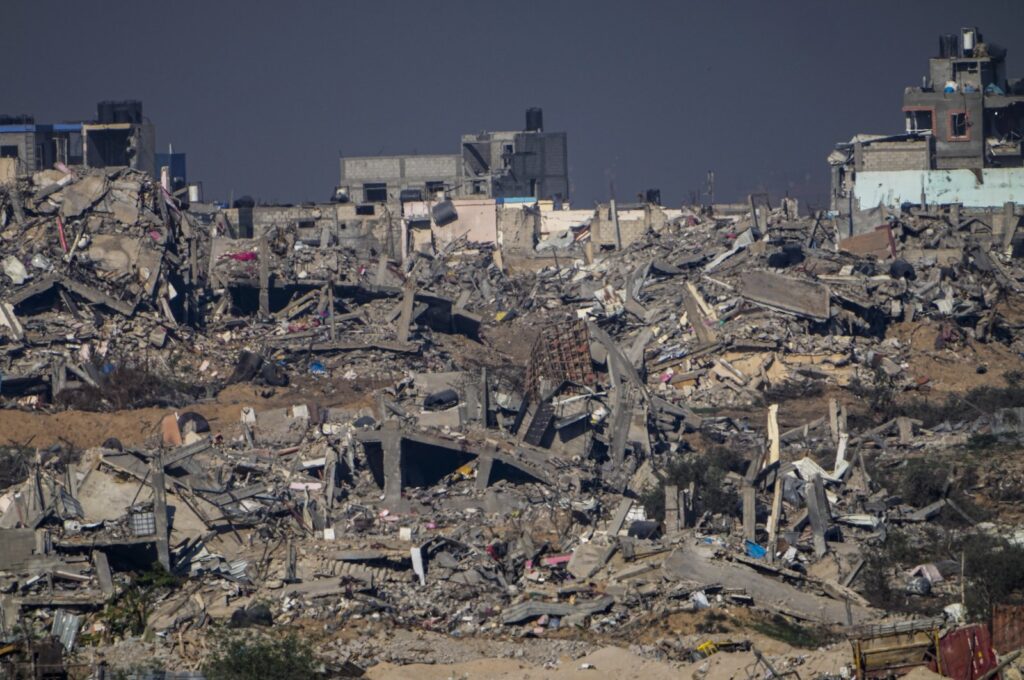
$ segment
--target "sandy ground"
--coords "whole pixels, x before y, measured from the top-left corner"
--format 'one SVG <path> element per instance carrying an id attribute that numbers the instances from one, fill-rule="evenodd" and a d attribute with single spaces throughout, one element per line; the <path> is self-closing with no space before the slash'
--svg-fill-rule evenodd
<path id="1" fill-rule="evenodd" d="M 44 448 L 56 444 L 68 444 L 81 449 L 97 446 L 110 437 L 116 437 L 126 446 L 144 445 L 147 438 L 157 435 L 160 420 L 169 413 L 191 411 L 200 414 L 210 422 L 212 432 L 231 437 L 238 435 L 240 415 L 242 406 L 253 406 L 257 411 L 312 401 L 322 406 L 342 406 L 353 409 L 372 406 L 370 391 L 344 381 L 332 381 L 329 391 L 305 385 L 271 390 L 251 384 L 237 384 L 224 389 L 215 399 L 202 401 L 181 409 L 151 408 L 110 412 L 95 412 L 72 410 L 55 412 L 11 410 L 0 410 L 0 445 L 14 444 Z"/>
<path id="2" fill-rule="evenodd" d="M 1024 370 L 1024 359 L 999 342 L 982 343 L 978 342 L 962 343 L 954 349 L 935 349 L 935 339 L 939 331 L 938 325 L 931 323 L 901 323 L 893 326 L 887 335 L 911 346 L 914 350 L 909 363 L 909 373 L 913 378 L 928 379 L 928 387 L 935 392 L 961 392 L 987 385 L 1001 387 L 1005 385 L 1001 377 L 1007 372 Z"/>
<path id="3" fill-rule="evenodd" d="M 462 663 L 439 665 L 416 664 L 401 666 L 381 664 L 370 669 L 366 677 L 372 680 L 469 680 L 491 678 L 500 680 L 581 679 L 611 678 L 645 680 L 674 680 L 690 678 L 703 678 L 707 680 L 755 677 L 763 674 L 763 668 L 758 672 L 758 664 L 753 652 L 720 653 L 698 662 L 683 664 L 649 660 L 620 647 L 605 647 L 578 659 L 561 659 L 558 664 L 547 667 L 534 665 L 515 659 L 481 659 Z M 782 671 L 784 667 L 795 667 L 802 677 L 814 677 L 823 674 L 838 674 L 841 667 L 850 663 L 849 650 L 842 645 L 835 645 L 828 649 L 791 655 L 784 658 L 772 658 L 777 670 Z"/>

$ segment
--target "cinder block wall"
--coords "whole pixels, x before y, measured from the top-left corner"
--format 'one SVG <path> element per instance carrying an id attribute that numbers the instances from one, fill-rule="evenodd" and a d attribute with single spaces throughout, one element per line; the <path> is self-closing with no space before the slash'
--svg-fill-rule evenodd
<path id="1" fill-rule="evenodd" d="M 929 155 L 927 142 L 914 143 L 906 142 L 898 142 L 886 143 L 882 142 L 863 147 L 863 171 L 929 170 Z"/>
<path id="2" fill-rule="evenodd" d="M 532 252 L 540 234 L 540 215 L 535 211 L 529 211 L 521 207 L 513 208 L 497 207 L 497 229 L 500 236 L 502 249 L 507 252 L 514 253 L 525 253 Z"/>

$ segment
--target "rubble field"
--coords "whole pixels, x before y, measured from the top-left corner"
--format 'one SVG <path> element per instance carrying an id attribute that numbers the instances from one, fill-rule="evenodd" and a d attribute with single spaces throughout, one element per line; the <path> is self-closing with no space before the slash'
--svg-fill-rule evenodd
<path id="1" fill-rule="evenodd" d="M 487 677 L 879 677 L 913 670 L 913 677 L 1011 675 L 1024 638 L 1024 467 L 1020 456 L 1024 431 L 1024 268 L 1007 237 L 977 219 L 913 207 L 881 216 L 876 231 L 840 241 L 833 220 L 798 215 L 794 200 L 728 217 L 691 209 L 617 248 L 593 247 L 586 225 L 570 230 L 536 257 L 504 257 L 500 244 L 456 240 L 404 254 L 370 232 L 354 240 L 330 231 L 277 228 L 251 239 L 231 238 L 218 218 L 198 216 L 141 172 L 59 167 L 0 186 L 0 628 L 0 669 L 11 677 L 48 668 L 69 677 L 194 677 L 245 662 L 275 644 L 324 677 L 412 678 Z M 956 674 L 974 653 L 973 675 Z"/>

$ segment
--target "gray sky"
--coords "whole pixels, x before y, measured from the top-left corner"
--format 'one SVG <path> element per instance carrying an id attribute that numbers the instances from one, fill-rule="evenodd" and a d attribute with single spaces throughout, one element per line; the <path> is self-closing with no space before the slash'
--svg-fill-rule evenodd
<path id="1" fill-rule="evenodd" d="M 40 123 L 94 117 L 97 100 L 141 98 L 145 115 L 156 124 L 159 147 L 188 152 L 189 179 L 203 181 L 208 199 L 249 194 L 266 201 L 327 200 L 338 179 L 338 154 L 456 153 L 462 132 L 521 128 L 526 107 L 542 106 L 547 130 L 568 132 L 572 202 L 580 207 L 607 198 L 610 178 L 621 201 L 649 187 L 661 188 L 664 203 L 676 206 L 702 185 L 708 168 L 716 172 L 716 200 L 739 200 L 751 191 L 768 190 L 775 199 L 788 192 L 822 208 L 827 194 L 826 156 L 834 144 L 860 132 L 898 132 L 903 126 L 900 104 L 903 86 L 919 84 L 938 48 L 938 34 L 977 24 L 987 40 L 1009 48 L 1009 77 L 1024 77 L 1024 1 L 862 0 L 855 2 L 732 0 L 725 2 L 695 1 L 526 0 L 499 3 L 476 0 L 265 1 L 117 0 L 74 2 L 3 0 L 5 68 L 0 69 L 0 113 L 32 113 Z"/>

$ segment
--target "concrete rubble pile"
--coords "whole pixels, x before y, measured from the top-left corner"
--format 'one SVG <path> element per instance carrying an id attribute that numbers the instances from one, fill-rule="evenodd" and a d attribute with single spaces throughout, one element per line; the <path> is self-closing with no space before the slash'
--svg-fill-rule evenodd
<path id="1" fill-rule="evenodd" d="M 102 612 L 132 587 L 132 574 L 155 562 L 185 582 L 156 603 L 147 623 L 174 655 L 176 642 L 217 621 L 286 623 L 308 618 L 336 628 L 354 619 L 460 635 L 545 636 L 563 627 L 623 635 L 653 618 L 714 607 L 745 607 L 823 626 L 865 624 L 884 616 L 856 590 L 864 557 L 892 526 L 927 522 L 946 509 L 974 521 L 951 497 L 921 508 L 906 503 L 869 474 L 864 457 L 894 465 L 916 451 L 1007 424 L 1007 413 L 935 428 L 905 416 L 872 426 L 853 424 L 843 399 L 827 397 L 813 419 L 790 415 L 776 403 L 814 389 L 922 391 L 931 379 L 910 370 L 912 347 L 886 331 L 916 321 L 934 337 L 934 352 L 954 352 L 968 343 L 997 343 L 1019 355 L 1024 349 L 1013 310 L 1024 274 L 1007 239 L 997 241 L 976 223 L 919 211 L 891 215 L 876 232 L 838 242 L 829 221 L 761 207 L 732 219 L 690 213 L 616 251 L 595 254 L 583 238 L 520 272 L 504 266 L 499 248 L 463 242 L 400 262 L 330 235 L 277 230 L 252 240 L 201 235 L 158 187 L 123 169 L 109 174 L 53 171 L 22 183 L 5 197 L 3 301 L 7 332 L 5 381 L 43 377 L 68 390 L 54 364 L 90 382 L 90 352 L 111 352 L 116 344 L 163 346 L 153 334 L 172 333 L 184 347 L 217 355 L 222 378 L 285 385 L 289 375 L 330 374 L 377 385 L 364 405 L 326 407 L 308 400 L 277 409 L 241 407 L 238 422 L 213 424 L 191 413 L 169 414 L 147 446 L 104 445 L 75 460 L 40 452 L 26 478 L 0 496 L 3 630 L 61 630 L 65 650 L 74 650 L 76 635 L 109 635 Z M 708 442 L 735 455 L 713 486 L 673 485 L 665 472 L 683 460 L 708 467 Z M 514 366 L 488 343 L 504 332 L 531 346 L 526 361 Z M 338 655 L 359 666 L 377 662 L 381 651 L 354 643 L 337 645 Z M 711 507 L 710 493 L 732 494 L 734 508 Z M 930 565 L 923 577 L 938 584 L 941 568 Z"/>
<path id="2" fill-rule="evenodd" d="M 63 391 L 84 386 L 97 387 L 116 358 L 145 354 L 148 349 L 189 342 L 196 313 L 196 292 L 204 275 L 199 265 L 203 243 L 189 218 L 166 192 L 145 173 L 125 168 L 111 170 L 59 167 L 37 173 L 0 188 L 0 336 L 4 337 L 2 368 L 5 395 L 17 395 L 27 406 L 59 400 Z"/>
<path id="3" fill-rule="evenodd" d="M 893 325 L 933 321 L 940 328 L 933 336 L 936 350 L 969 342 L 999 342 L 1018 355 L 1024 348 L 1012 302 L 1021 292 L 1022 268 L 1012 254 L 1013 227 L 1003 239 L 973 219 L 954 224 L 955 217 L 918 211 L 889 215 L 876 231 L 837 243 L 831 221 L 818 218 L 788 219 L 782 209 L 737 218 L 706 220 L 697 225 L 680 224 L 629 245 L 624 251 L 594 263 L 550 268 L 540 273 L 540 293 L 604 323 L 618 344 L 632 351 L 637 367 L 645 369 L 650 387 L 685 398 L 693 406 L 715 406 L 757 402 L 766 391 L 823 381 L 846 388 L 852 384 L 871 385 L 881 375 L 908 390 L 924 385 L 930 376 L 911 376 L 905 368 L 910 348 L 885 333 Z"/>

